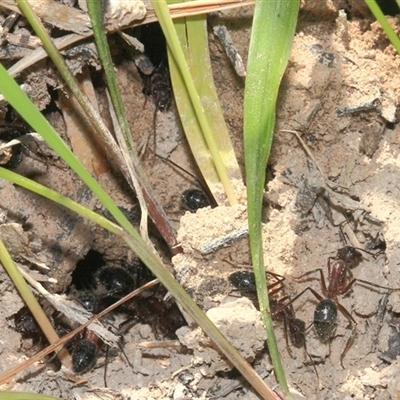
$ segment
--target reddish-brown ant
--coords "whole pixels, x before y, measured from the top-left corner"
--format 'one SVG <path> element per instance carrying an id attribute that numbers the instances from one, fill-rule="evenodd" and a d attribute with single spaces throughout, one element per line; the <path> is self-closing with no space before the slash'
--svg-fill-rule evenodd
<path id="1" fill-rule="evenodd" d="M 268 285 L 269 290 L 268 295 L 270 299 L 271 314 L 276 319 L 283 319 L 284 325 L 285 338 L 288 350 L 290 356 L 293 357 L 293 353 L 290 349 L 288 338 L 289 335 L 292 344 L 296 347 L 305 347 L 305 322 L 295 317 L 295 313 L 291 303 L 285 305 L 285 301 L 289 300 L 288 295 L 280 299 L 271 299 L 271 297 L 283 290 L 283 283 L 285 279 L 283 276 L 269 272 L 266 272 L 269 284 Z M 256 290 L 255 277 L 253 272 L 249 271 L 236 271 L 229 276 L 228 278 L 232 285 L 236 287 L 242 294 L 251 296 L 255 301 Z"/>
<path id="2" fill-rule="evenodd" d="M 362 257 L 361 253 L 357 249 L 347 246 L 338 250 L 336 257 L 329 257 L 327 261 L 328 273 L 328 282 L 321 268 L 310 271 L 294 279 L 299 280 L 316 272 L 319 272 L 322 290 L 322 295 L 310 287 L 306 288 L 287 303 L 287 307 L 295 301 L 307 291 L 309 291 L 316 297 L 319 302 L 315 310 L 313 322 L 317 335 L 322 342 L 330 341 L 333 337 L 337 326 L 337 318 L 338 310 L 349 320 L 352 331 L 340 358 L 341 364 L 344 369 L 343 360 L 353 341 L 356 330 L 357 322 L 346 308 L 339 303 L 338 297 L 348 293 L 355 283 L 359 283 L 382 289 L 393 291 L 400 290 L 400 288 L 390 288 L 360 279 L 354 277 L 350 268 L 356 266 L 360 261 Z"/>
<path id="3" fill-rule="evenodd" d="M 268 293 L 270 306 L 272 317 L 276 320 L 283 320 L 284 326 L 284 335 L 288 352 L 291 357 L 295 359 L 289 344 L 289 338 L 292 345 L 298 348 L 303 347 L 306 354 L 311 361 L 313 361 L 307 350 L 305 337 L 306 329 L 306 325 L 304 321 L 296 317 L 289 295 L 278 299 L 270 298 L 284 289 L 283 283 L 286 277 L 270 272 L 266 272 L 268 279 Z M 253 272 L 249 271 L 235 271 L 228 278 L 231 284 L 243 294 L 251 297 L 257 305 L 255 276 Z M 312 364 L 318 380 L 319 381 L 318 373 L 314 364 Z"/>

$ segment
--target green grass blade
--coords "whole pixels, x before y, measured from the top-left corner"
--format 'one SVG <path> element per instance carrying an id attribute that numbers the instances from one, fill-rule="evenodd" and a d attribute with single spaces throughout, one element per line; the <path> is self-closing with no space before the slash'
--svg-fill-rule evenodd
<path id="1" fill-rule="evenodd" d="M 152 4 L 167 41 L 168 49 L 174 59 L 173 68 L 177 68 L 179 72 L 173 73 L 172 77 L 175 82 L 177 77 L 180 82 L 178 85 L 174 84 L 174 91 L 179 103 L 179 97 L 181 94 L 184 99 L 189 99 L 193 109 L 192 114 L 197 120 L 197 123 L 201 130 L 202 139 L 198 139 L 199 144 L 206 144 L 219 179 L 223 186 L 230 205 L 238 204 L 234 188 L 230 180 L 228 172 L 221 156 L 221 152 L 214 137 L 215 133 L 209 121 L 206 116 L 206 111 L 203 105 L 190 72 L 189 67 L 171 17 L 165 0 L 153 0 Z M 193 150 L 194 154 L 199 148 L 204 149 L 199 146 L 193 145 Z M 214 176 L 210 178 L 205 176 L 206 181 L 214 180 Z M 201 17 L 194 20 L 202 24 Z M 179 113 L 184 115 L 184 111 Z M 199 168 L 203 168 L 200 163 Z M 214 190 L 211 185 L 210 190 Z M 187 90 L 187 94 L 183 93 Z"/>
<path id="2" fill-rule="evenodd" d="M 53 343 L 59 340 L 59 338 L 52 324 L 27 284 L 20 271 L 14 263 L 3 242 L 0 239 L 0 261 L 19 293 L 24 302 L 29 309 L 45 335 L 49 342 Z M 57 355 L 66 367 L 71 368 L 72 364 L 70 356 L 64 348 Z"/>
<path id="3" fill-rule="evenodd" d="M 123 230 L 117 225 L 100 215 L 53 190 L 46 187 L 32 180 L 2 167 L 0 167 L 0 178 L 6 179 L 6 180 L 24 188 L 32 192 L 40 195 L 61 205 L 101 226 L 111 232 L 118 235 L 122 235 Z"/>
<path id="4" fill-rule="evenodd" d="M 110 212 L 125 231 L 123 235 L 125 241 L 181 305 L 186 312 L 192 317 L 221 350 L 221 351 L 229 360 L 249 381 L 265 399 L 277 399 L 276 395 L 265 384 L 262 380 L 212 323 L 176 281 L 158 257 L 147 245 L 118 208 L 100 186 L 83 167 L 52 127 L 8 73 L 0 63 L 0 92 L 10 104 L 32 128 L 42 136 L 45 140 L 88 186 Z"/>
<path id="5" fill-rule="evenodd" d="M 389 23 L 385 16 L 382 12 L 376 0 L 365 0 L 366 3 L 384 31 L 394 47 L 396 48 L 399 55 L 400 53 L 400 40 L 398 36 Z M 398 0 L 399 8 L 400 6 L 399 2 Z"/>
<path id="6" fill-rule="evenodd" d="M 227 171 L 231 182 L 242 182 L 241 172 L 237 161 L 228 129 L 225 122 L 213 79 L 208 43 L 206 15 L 201 16 L 182 18 L 173 21 L 179 39 L 197 91 L 200 97 L 208 123 L 213 127 L 215 140 L 223 163 Z M 182 124 L 193 155 L 212 193 L 218 193 L 220 188 L 214 191 L 213 186 L 219 179 L 205 141 L 192 104 L 178 65 L 170 49 L 168 47 L 171 80 L 175 99 Z M 217 197 L 217 203 L 221 204 L 225 200 Z M 239 192 L 235 194 L 238 198 L 241 194 L 239 185 Z M 167 1 L 170 5 L 176 1 Z"/>
<path id="7" fill-rule="evenodd" d="M 252 260 L 256 279 L 257 290 L 260 307 L 268 336 L 268 346 L 278 380 L 286 396 L 290 396 L 276 343 L 271 317 L 264 266 L 262 242 L 262 225 L 261 221 L 263 192 L 264 188 L 266 167 L 272 141 L 275 122 L 275 110 L 279 86 L 287 63 L 295 30 L 299 4 L 298 0 L 284 1 L 269 1 L 257 0 L 255 8 L 248 60 L 248 65 L 245 91 L 244 114 L 244 139 L 248 208 L 249 230 Z"/>
<path id="8" fill-rule="evenodd" d="M 136 232 L 124 215 L 92 176 L 86 170 L 68 147 L 58 135 L 54 129 L 13 79 L 8 74 L 4 68 L 0 63 L 0 91 L 9 103 L 33 129 L 41 135 L 46 142 L 77 174 L 87 185 L 100 200 L 122 227 L 130 232 Z"/>
<path id="9" fill-rule="evenodd" d="M 98 135 L 101 137 L 106 146 L 108 151 L 118 160 L 118 164 L 128 183 L 132 184 L 134 180 L 135 170 L 139 177 L 145 199 L 152 219 L 159 228 L 161 234 L 166 241 L 172 251 L 176 246 L 176 232 L 169 223 L 168 219 L 151 189 L 147 183 L 148 181 L 137 160 L 137 156 L 132 144 L 126 146 L 126 143 L 132 143 L 128 140 L 121 144 L 128 148 L 125 153 L 129 153 L 132 159 L 123 161 L 121 153 L 109 131 L 104 124 L 99 114 L 95 111 L 87 97 L 81 91 L 77 81 L 71 72 L 42 24 L 32 10 L 28 2 L 21 0 L 17 0 L 19 6 L 42 42 L 46 51 L 56 66 L 69 88 L 76 98 L 85 113 L 84 118 L 88 119 Z M 111 57 L 104 56 L 104 60 L 105 68 L 107 68 L 107 77 L 112 86 L 112 93 L 118 92 Z M 122 101 L 115 100 L 119 114 L 118 118 L 124 129 L 125 138 L 130 138 L 129 127 L 126 118 L 120 117 L 124 112 L 123 110 Z M 100 21 L 94 26 L 97 27 L 96 36 L 103 36 L 103 41 L 99 39 L 101 52 L 102 57 L 107 51 L 108 46 Z M 94 8 L 94 15 L 101 20 L 101 4 L 98 2 L 90 2 L 90 6 Z M 130 165 L 130 161 L 135 163 L 134 167 Z"/>

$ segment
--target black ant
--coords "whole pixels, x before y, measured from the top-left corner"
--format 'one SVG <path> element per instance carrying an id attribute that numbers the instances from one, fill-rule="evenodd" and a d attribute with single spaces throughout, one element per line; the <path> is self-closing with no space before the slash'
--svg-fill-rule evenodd
<path id="1" fill-rule="evenodd" d="M 360 261 L 362 257 L 361 253 L 356 249 L 350 246 L 346 246 L 338 250 L 335 257 L 328 257 L 327 263 L 328 271 L 328 285 L 321 268 L 310 271 L 294 279 L 298 280 L 319 271 L 322 290 L 322 295 L 318 293 L 310 287 L 305 288 L 303 291 L 290 300 L 287 306 L 290 305 L 308 290 L 316 297 L 319 302 L 315 310 L 313 323 L 317 335 L 322 342 L 330 341 L 333 337 L 337 327 L 337 318 L 338 310 L 349 320 L 352 331 L 340 358 L 342 366 L 344 369 L 343 360 L 353 341 L 356 330 L 357 323 L 348 310 L 338 302 L 338 297 L 349 292 L 352 287 L 356 282 L 382 289 L 391 290 L 400 290 L 400 288 L 392 288 L 386 287 L 360 279 L 354 278 L 350 268 L 356 266 Z"/>
<path id="2" fill-rule="evenodd" d="M 289 334 L 291 343 L 297 348 L 304 347 L 305 349 L 305 322 L 295 317 L 295 313 L 291 304 L 283 304 L 289 299 L 288 295 L 278 300 L 276 299 L 271 299 L 271 297 L 283 290 L 283 282 L 285 279 L 283 276 L 269 272 L 266 272 L 267 276 L 272 278 L 276 281 L 269 283 L 268 288 L 269 288 L 268 295 L 270 298 L 270 306 L 272 316 L 277 319 L 283 319 L 284 325 L 285 338 L 289 354 L 293 359 L 293 354 L 290 349 L 288 341 L 288 332 Z M 236 287 L 241 293 L 255 298 L 256 290 L 255 276 L 253 272 L 247 271 L 238 271 L 231 274 L 228 278 L 232 285 Z"/>
<path id="3" fill-rule="evenodd" d="M 181 196 L 181 200 L 183 207 L 189 211 L 195 213 L 198 209 L 210 206 L 214 207 L 217 205 L 213 197 L 206 184 L 205 184 L 194 175 L 173 161 L 157 154 L 155 155 L 166 163 L 170 164 L 192 178 L 198 183 L 202 190 L 195 188 L 189 189 L 183 192 Z"/>
<path id="4" fill-rule="evenodd" d="M 157 111 L 167 112 L 170 109 L 172 101 L 172 91 L 169 76 L 169 72 L 165 62 L 161 61 L 159 65 L 155 67 L 152 73 L 148 75 L 141 73 L 142 78 L 144 85 L 143 90 L 143 94 L 152 98 L 155 105 L 154 116 L 153 114 L 154 148 L 154 152 L 156 152 L 156 127 Z M 143 108 L 145 107 L 147 100 L 146 96 Z"/>
<path id="5" fill-rule="evenodd" d="M 181 199 L 183 206 L 191 212 L 196 212 L 198 209 L 210 206 L 210 202 L 208 197 L 206 196 L 204 192 L 198 189 L 191 189 L 187 190 L 182 194 Z"/>
<path id="6" fill-rule="evenodd" d="M 78 337 L 78 340 L 71 339 L 72 347 L 72 363 L 73 369 L 75 373 L 82 374 L 92 369 L 96 362 L 98 351 L 102 348 L 103 344 L 102 340 L 92 331 L 84 329 Z"/>
<path id="7" fill-rule="evenodd" d="M 268 293 L 270 306 L 272 317 L 276 320 L 283 320 L 284 328 L 284 334 L 286 343 L 286 347 L 290 357 L 295 358 L 289 344 L 289 338 L 292 345 L 298 348 L 303 348 L 308 358 L 312 361 L 311 357 L 307 350 L 305 337 L 306 331 L 306 325 L 304 321 L 296 317 L 292 302 L 289 296 L 285 296 L 279 299 L 270 298 L 284 289 L 283 284 L 285 279 L 283 276 L 266 271 L 267 276 L 274 278 L 275 282 L 268 282 Z M 228 278 L 232 285 L 244 294 L 250 295 L 256 299 L 256 286 L 254 273 L 249 271 L 238 271 L 231 274 Z M 319 376 L 314 363 L 312 364 L 319 383 Z M 289 304 L 285 302 L 289 300 Z"/>
<path id="8" fill-rule="evenodd" d="M 82 373 L 86 372 L 94 366 L 98 350 L 102 347 L 103 342 L 98 337 L 95 333 L 87 329 L 78 334 L 73 338 L 67 342 L 66 347 L 71 354 L 72 358 L 72 366 L 75 373 Z M 24 306 L 13 316 L 16 331 L 20 333 L 23 339 L 32 339 L 34 345 L 40 345 L 47 346 L 48 342 L 43 332 L 28 308 Z M 60 337 L 70 332 L 71 328 L 56 318 L 51 318 L 55 327 L 56 332 Z M 55 357 L 52 356 L 50 362 Z M 57 363 L 57 367 L 61 366 Z"/>
<path id="9" fill-rule="evenodd" d="M 147 96 L 151 97 L 156 107 L 155 109 L 155 113 L 160 110 L 160 111 L 164 112 L 168 111 L 171 106 L 172 98 L 172 93 L 170 81 L 169 76 L 169 72 L 164 61 L 162 61 L 158 66 L 154 68 L 153 72 L 149 75 L 142 74 L 143 83 L 144 83 L 143 93 Z"/>
<path id="10" fill-rule="evenodd" d="M 134 317 L 129 319 L 122 324 L 126 325 L 133 321 L 134 323 L 139 322 L 150 325 L 152 328 L 156 336 L 160 339 L 176 339 L 175 332 L 180 328 L 186 324 L 186 322 L 176 303 L 170 303 L 161 298 L 159 294 L 153 294 L 152 296 L 144 298 L 138 298 L 131 311 L 135 313 Z"/>
<path id="11" fill-rule="evenodd" d="M 84 282 L 84 286 L 89 287 L 91 290 L 75 290 L 74 295 L 86 309 L 94 313 L 98 313 L 128 294 L 154 278 L 149 269 L 144 264 L 140 263 L 139 264 L 129 265 L 125 267 L 109 265 L 102 266 L 94 272 L 88 282 Z M 165 291 L 160 285 L 155 289 L 149 290 L 119 307 L 119 312 L 129 315 L 135 314 L 134 318 L 129 318 L 127 322 L 132 321 L 146 323 L 152 326 L 153 330 L 157 333 L 161 332 L 164 337 L 170 337 L 174 335 L 176 330 L 186 324 L 186 323 L 176 303 L 170 303 L 163 300 Z"/>

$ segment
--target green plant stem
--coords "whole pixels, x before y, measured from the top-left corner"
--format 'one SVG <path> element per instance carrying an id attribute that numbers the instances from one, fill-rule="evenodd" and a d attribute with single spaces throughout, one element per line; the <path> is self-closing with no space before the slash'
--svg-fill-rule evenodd
<path id="1" fill-rule="evenodd" d="M 398 54 L 400 54 L 400 40 L 398 36 L 394 30 L 393 30 L 385 16 L 382 12 L 376 0 L 364 0 L 377 20 L 386 34 L 392 44 L 395 48 Z"/>
<path id="2" fill-rule="evenodd" d="M 83 117 L 88 119 L 98 135 L 102 138 L 103 142 L 116 160 L 118 160 L 118 164 L 128 183 L 134 188 L 131 176 L 119 149 L 109 131 L 102 121 L 101 117 L 94 109 L 87 97 L 81 92 L 78 82 L 69 69 L 67 65 L 42 24 L 33 11 L 28 1 L 22 0 L 17 0 L 18 5 L 37 35 L 41 40 L 46 51 L 54 63 L 71 91 L 76 98 L 84 113 Z M 141 184 L 144 191 L 145 199 L 149 201 L 150 206 L 149 209 L 151 217 L 157 226 L 162 228 L 161 234 L 165 239 L 171 250 L 174 253 L 176 249 L 176 234 L 174 230 L 168 222 L 168 219 L 163 212 L 161 207 L 155 199 L 155 197 L 148 185 L 145 176 L 138 163 L 134 167 L 141 179 Z M 108 70 L 114 67 L 109 62 L 105 62 Z"/>
<path id="3" fill-rule="evenodd" d="M 5 179 L 34 193 L 36 193 L 65 207 L 88 219 L 111 232 L 118 235 L 122 235 L 124 232 L 122 228 L 100 215 L 72 200 L 51 189 L 48 188 L 32 180 L 2 167 L 0 167 L 0 178 Z"/>
<path id="4" fill-rule="evenodd" d="M 153 0 L 152 4 L 164 34 L 167 40 L 168 47 L 176 61 L 176 64 L 179 68 L 188 93 L 205 141 L 208 147 L 220 180 L 223 186 L 229 202 L 232 205 L 237 204 L 237 198 L 228 174 L 220 155 L 218 147 L 214 139 L 214 133 L 205 115 L 205 111 L 194 83 L 181 45 L 178 38 L 167 4 L 166 0 Z"/>
<path id="5" fill-rule="evenodd" d="M 241 356 L 200 309 L 176 281 L 160 260 L 147 245 L 118 208 L 100 186 L 82 166 L 70 150 L 39 111 L 32 103 L 18 85 L 7 73 L 0 63 L 0 91 L 6 99 L 36 132 L 40 133 L 45 140 L 78 175 L 82 180 L 93 192 L 125 231 L 122 235 L 131 248 L 166 288 L 189 315 L 193 318 L 227 358 L 257 390 L 264 399 L 278 399 L 274 392 L 267 386 L 252 368 Z M 70 207 L 72 203 L 64 202 L 63 206 Z"/>
<path id="6" fill-rule="evenodd" d="M 205 112 L 205 116 L 215 132 L 213 136 L 223 163 L 226 169 L 231 182 L 243 182 L 242 177 L 228 129 L 226 125 L 214 83 L 208 44 L 207 21 L 205 16 L 201 15 L 192 17 L 180 18 L 173 21 L 181 45 L 190 70 L 191 75 Z M 226 196 L 222 196 L 219 177 L 207 146 L 185 83 L 176 60 L 168 46 L 168 57 L 171 80 L 175 101 L 187 140 L 197 164 L 209 188 L 218 204 L 226 204 Z M 243 186 L 234 185 L 237 197 L 242 195 Z M 168 0 L 168 4 L 176 3 L 176 0 Z"/>
<path id="7" fill-rule="evenodd" d="M 151 217 L 157 228 L 167 243 L 172 253 L 180 252 L 176 240 L 176 232 L 171 225 L 156 195 L 148 183 L 148 179 L 140 164 L 138 155 L 136 151 L 127 116 L 120 92 L 103 22 L 102 6 L 101 2 L 88 2 L 87 4 L 90 17 L 92 23 L 94 36 L 99 55 L 102 63 L 110 93 L 111 100 L 114 108 L 122 137 L 120 139 L 118 134 L 119 130 L 117 128 L 117 138 L 129 170 L 140 202 L 142 197 L 138 195 L 141 191 L 146 204 L 141 203 L 143 215 L 141 224 L 143 232 L 147 238 L 147 213 L 144 215 L 144 209 L 147 205 Z M 139 185 L 134 182 L 138 181 Z"/>
<path id="8" fill-rule="evenodd" d="M 255 274 L 258 299 L 268 337 L 267 341 L 270 354 L 278 381 L 287 399 L 291 399 L 276 341 L 272 322 L 264 263 L 262 241 L 262 203 L 265 180 L 265 172 L 272 141 L 275 122 L 275 113 L 276 103 L 280 82 L 287 63 L 295 30 L 299 4 L 298 0 L 290 0 L 270 1 L 256 0 L 249 53 L 244 106 L 244 138 L 246 177 L 248 204 L 248 216 L 250 243 L 252 261 Z"/>
<path id="9" fill-rule="evenodd" d="M 21 297 L 33 315 L 49 342 L 53 343 L 59 340 L 59 338 L 51 323 L 27 284 L 21 273 L 16 266 L 2 241 L 0 239 L 0 261 L 7 272 L 18 291 Z M 60 359 L 67 368 L 71 369 L 72 364 L 71 359 L 67 351 L 63 348 L 58 355 Z"/>

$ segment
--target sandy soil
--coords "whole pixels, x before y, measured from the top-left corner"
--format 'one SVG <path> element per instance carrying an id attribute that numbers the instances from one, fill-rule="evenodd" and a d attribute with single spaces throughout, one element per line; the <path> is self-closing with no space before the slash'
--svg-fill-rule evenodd
<path id="1" fill-rule="evenodd" d="M 293 296 L 308 286 L 322 294 L 321 284 L 317 278 L 299 281 L 292 278 L 318 268 L 326 269 L 327 259 L 345 244 L 340 231 L 345 231 L 347 244 L 368 249 L 376 255 L 385 246 L 378 256 L 364 254 L 363 260 L 353 271 L 355 277 L 385 286 L 399 287 L 400 187 L 398 183 L 400 164 L 400 134 L 397 122 L 399 57 L 385 38 L 377 24 L 355 14 L 348 20 L 331 5 L 327 9 L 309 6 L 314 14 L 301 14 L 288 69 L 284 77 L 278 107 L 276 133 L 267 171 L 269 176 L 265 196 L 264 255 L 267 269 L 286 277 L 285 294 Z M 298 399 L 397 399 L 400 388 L 396 351 L 400 294 L 355 284 L 339 301 L 358 323 L 355 337 L 341 367 L 340 358 L 351 332 L 346 317 L 339 312 L 337 332 L 330 345 L 320 342 L 311 326 L 317 301 L 309 292 L 294 303 L 295 314 L 310 326 L 306 334 L 307 351 L 291 347 L 295 359 L 287 351 L 282 323 L 276 322 L 276 333 L 289 383 Z M 149 326 L 138 324 L 124 335 L 125 350 L 136 368 L 132 371 L 117 350 L 107 368 L 108 389 L 104 389 L 103 371 L 104 357 L 99 358 L 96 368 L 80 378 L 48 370 L 46 364 L 39 364 L 21 374 L 9 387 L 13 390 L 41 391 L 65 399 L 81 398 L 212 399 L 258 398 L 240 378 L 226 372 L 229 368 L 201 334 L 186 327 L 178 335 L 184 347 L 140 349 L 138 343 L 157 340 Z M 233 271 L 249 268 L 248 240 L 245 236 L 207 255 L 203 245 L 246 227 L 246 207 L 203 209 L 194 214 L 186 213 L 179 202 L 184 190 L 199 185 L 158 160 L 150 157 L 144 161 L 152 183 L 177 229 L 184 252 L 174 257 L 173 264 L 177 278 L 204 310 L 219 318 L 220 326 L 272 387 L 276 384 L 263 339 L 258 313 L 247 299 L 240 299 L 226 279 Z M 75 264 L 91 249 L 101 252 L 107 262 L 118 262 L 132 256 L 125 247 L 84 221 L 3 182 L 0 206 L 8 211 L 7 224 L 2 226 L 1 238 L 16 247 L 12 252 L 19 262 L 44 263 L 51 268 L 47 276 L 57 279 L 57 283 L 45 283 L 50 291 L 62 292 L 68 287 Z M 215 80 L 240 164 L 243 165 L 242 142 L 242 108 L 244 80 L 236 75 L 218 39 L 210 33 L 210 46 Z M 119 63 L 118 71 L 124 98 L 130 108 L 131 125 L 138 144 L 152 132 L 154 106 L 148 101 L 145 107 L 140 78 L 131 60 Z M 28 357 L 20 347 L 20 337 L 13 329 L 9 318 L 23 306 L 5 273 L 0 271 L 1 372 Z M 18 168 L 46 183 L 90 207 L 99 210 L 97 202 L 56 160 L 47 167 L 27 154 Z M 195 173 L 173 106 L 171 111 L 157 115 L 157 148 L 160 153 Z M 221 16 L 241 54 L 246 58 L 252 10 L 242 9 L 234 13 Z M 97 175 L 120 205 L 132 213 L 138 208 L 129 193 L 108 170 Z M 311 161 L 295 136 L 282 130 L 297 130 L 316 162 Z M 49 115 L 66 135 L 60 113 Z M 31 228 L 23 232 L 19 218 L 28 217 Z M 308 356 L 316 364 L 317 376 Z M 103 103 L 99 94 L 100 110 Z"/>

